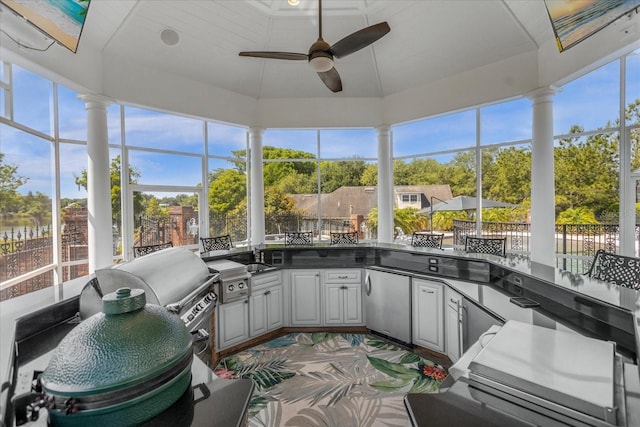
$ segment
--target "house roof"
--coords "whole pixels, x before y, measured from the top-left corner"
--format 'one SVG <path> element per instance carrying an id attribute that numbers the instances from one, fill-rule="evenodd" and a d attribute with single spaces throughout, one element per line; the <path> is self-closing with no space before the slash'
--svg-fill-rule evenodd
<path id="1" fill-rule="evenodd" d="M 371 209 L 377 206 L 377 187 L 371 186 L 343 186 L 330 193 L 324 193 L 320 195 L 320 200 L 323 217 L 336 218 L 348 218 L 352 214 L 358 214 L 366 217 Z M 427 203 L 431 196 L 434 196 L 444 200 L 451 198 L 452 194 L 449 185 L 445 184 L 440 184 L 436 185 L 427 185 L 395 186 L 393 191 L 397 194 L 416 193 L 420 193 L 425 195 Z M 306 215 L 313 216 L 317 216 L 318 212 L 318 196 L 314 194 L 290 194 L 289 196 L 295 201 L 297 209 L 303 211 Z"/>

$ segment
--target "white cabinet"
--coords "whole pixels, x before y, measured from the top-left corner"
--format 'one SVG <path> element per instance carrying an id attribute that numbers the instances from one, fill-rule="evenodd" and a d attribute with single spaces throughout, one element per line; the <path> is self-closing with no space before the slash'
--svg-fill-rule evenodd
<path id="1" fill-rule="evenodd" d="M 320 272 L 317 270 L 290 270 L 291 319 L 291 326 L 322 326 Z"/>
<path id="2" fill-rule="evenodd" d="M 445 287 L 445 350 L 447 355 L 452 362 L 456 362 L 460 357 L 462 353 L 462 334 L 461 332 L 462 318 L 461 312 L 462 308 L 462 296 L 458 293 L 448 287 Z"/>
<path id="3" fill-rule="evenodd" d="M 251 283 L 252 289 L 251 296 L 249 299 L 249 334 L 251 338 L 268 332 L 283 326 L 283 289 L 280 270 L 275 272 L 265 273 L 254 276 Z"/>
<path id="4" fill-rule="evenodd" d="M 361 270 L 357 269 L 351 269 L 349 270 L 328 270 L 324 272 L 324 324 L 332 326 L 341 325 L 363 325 L 362 308 L 362 295 Z"/>
<path id="5" fill-rule="evenodd" d="M 218 305 L 217 326 L 218 345 L 216 350 L 222 350 L 237 344 L 241 344 L 249 338 L 248 317 L 248 300 L 244 299 L 237 301 Z"/>
<path id="6" fill-rule="evenodd" d="M 412 278 L 413 296 L 413 343 L 440 352 L 444 351 L 444 331 L 443 300 L 444 286 L 441 282 Z"/>

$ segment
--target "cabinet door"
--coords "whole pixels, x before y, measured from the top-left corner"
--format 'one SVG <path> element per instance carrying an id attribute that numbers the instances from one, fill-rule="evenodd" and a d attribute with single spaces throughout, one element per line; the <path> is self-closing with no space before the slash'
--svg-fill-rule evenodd
<path id="1" fill-rule="evenodd" d="M 281 285 L 269 287 L 266 301 L 267 315 L 267 327 L 268 331 L 284 326 L 283 297 L 283 286 Z"/>
<path id="2" fill-rule="evenodd" d="M 264 290 L 254 294 L 249 298 L 249 333 L 251 337 L 263 334 L 268 331 L 268 323 L 267 304 L 268 296 Z"/>
<path id="3" fill-rule="evenodd" d="M 329 284 L 324 286 L 325 295 L 324 302 L 325 324 L 330 325 L 340 324 L 344 323 L 343 314 L 343 300 L 344 286 L 339 284 Z"/>
<path id="4" fill-rule="evenodd" d="M 346 324 L 363 324 L 362 311 L 362 288 L 360 284 L 352 284 L 350 285 L 345 285 L 342 291 L 343 301 L 343 307 L 344 311 L 343 316 L 343 322 Z"/>
<path id="5" fill-rule="evenodd" d="M 443 283 L 419 279 L 413 279 L 413 342 L 426 348 L 438 351 L 443 351 L 444 318 L 443 313 Z"/>
<path id="6" fill-rule="evenodd" d="M 248 339 L 248 300 L 246 299 L 230 303 L 218 305 L 218 337 L 219 349 L 223 349 L 243 342 Z"/>
<path id="7" fill-rule="evenodd" d="M 368 328 L 404 342 L 410 343 L 412 339 L 411 328 L 411 289 L 410 278 L 406 276 L 368 269 L 365 284 L 365 311 L 365 321 Z"/>
<path id="8" fill-rule="evenodd" d="M 291 272 L 291 324 L 295 326 L 318 325 L 322 324 L 319 271 L 301 270 Z"/>
<path id="9" fill-rule="evenodd" d="M 462 352 L 461 339 L 461 312 L 462 296 L 456 292 L 447 287 L 445 289 L 445 350 L 447 355 L 453 363 L 460 358 Z"/>

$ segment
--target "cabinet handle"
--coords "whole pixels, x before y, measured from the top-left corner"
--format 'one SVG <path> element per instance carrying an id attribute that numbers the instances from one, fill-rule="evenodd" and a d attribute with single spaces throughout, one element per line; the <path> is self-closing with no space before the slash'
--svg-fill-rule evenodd
<path id="1" fill-rule="evenodd" d="M 436 292 L 432 290 L 428 290 L 422 289 L 422 292 L 432 294 Z"/>
<path id="2" fill-rule="evenodd" d="M 264 292 L 264 295 L 269 295 L 272 293 L 270 292 L 272 291 L 268 290 Z"/>
<path id="3" fill-rule="evenodd" d="M 450 298 L 450 302 L 455 303 L 453 304 L 458 304 L 458 301 L 456 299 L 452 298 Z"/>
<path id="4" fill-rule="evenodd" d="M 341 279 L 346 279 L 349 277 L 347 276 L 340 276 L 339 274 L 338 278 Z"/>
<path id="5" fill-rule="evenodd" d="M 367 296 L 370 296 L 371 294 L 372 289 L 371 288 L 371 279 L 369 273 L 367 272 L 365 280 L 365 292 Z"/>

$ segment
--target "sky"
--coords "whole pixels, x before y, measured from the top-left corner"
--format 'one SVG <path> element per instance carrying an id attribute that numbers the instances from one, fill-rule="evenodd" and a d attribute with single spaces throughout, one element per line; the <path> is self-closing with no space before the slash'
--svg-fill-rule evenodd
<path id="1" fill-rule="evenodd" d="M 201 181 L 202 163 L 203 146 L 204 133 L 203 121 L 130 107 L 125 107 L 126 144 L 143 150 L 130 150 L 130 163 L 141 175 L 137 183 L 149 185 L 174 185 L 193 186 Z M 586 131 L 604 127 L 608 122 L 613 123 L 618 115 L 619 61 L 614 61 L 564 86 L 554 98 L 554 135 L 567 133 L 572 125 L 579 123 Z M 433 153 L 449 153 L 437 156 L 438 161 L 446 161 L 452 157 L 451 150 L 475 147 L 476 109 L 465 111 L 393 126 L 394 157 L 411 158 Z M 52 195 L 51 169 L 51 144 L 43 143 L 42 139 L 0 124 L 0 152 L 5 154 L 4 162 L 18 166 L 18 174 L 30 180 L 18 190 L 24 194 L 30 191 Z M 530 99 L 523 98 L 481 107 L 481 145 L 531 139 L 532 108 Z M 51 134 L 51 85 L 47 80 L 15 67 L 14 120 L 45 134 Z M 377 133 L 375 129 L 322 129 L 320 133 L 321 147 L 320 157 L 324 159 L 351 158 L 375 159 L 377 155 Z M 243 127 L 208 122 L 209 154 L 218 157 L 209 160 L 209 170 L 232 167 L 226 158 L 233 157 L 232 151 L 245 149 L 247 137 Z M 83 102 L 69 89 L 59 86 L 60 137 L 72 141 L 86 140 L 86 114 Z M 85 198 L 87 193 L 75 185 L 75 179 L 87 165 L 85 146 L 74 144 L 61 144 L 60 160 L 61 174 L 61 193 L 63 198 Z M 267 129 L 263 136 L 263 144 L 309 152 L 317 156 L 317 130 L 297 130 Z M 627 61 L 627 101 L 640 98 L 640 50 Z M 112 105 L 108 111 L 110 144 L 120 145 L 121 134 L 119 105 Z M 163 154 L 149 150 L 167 150 L 185 152 L 181 154 Z M 114 157 L 120 151 L 111 147 L 110 152 Z"/>

